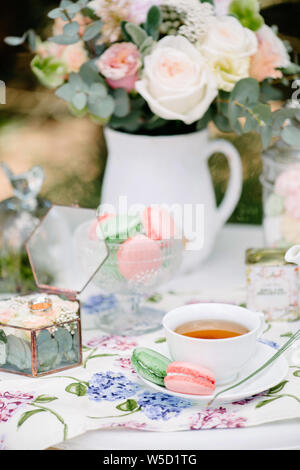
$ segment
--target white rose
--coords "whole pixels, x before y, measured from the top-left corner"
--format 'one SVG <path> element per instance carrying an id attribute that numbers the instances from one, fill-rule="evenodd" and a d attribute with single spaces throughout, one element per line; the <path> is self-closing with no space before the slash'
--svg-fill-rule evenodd
<path id="1" fill-rule="evenodd" d="M 200 119 L 205 113 L 217 94 L 217 86 L 215 78 L 201 54 L 187 39 L 181 36 L 167 36 L 159 41 L 150 55 L 145 58 L 145 64 L 142 79 L 136 82 L 136 89 L 146 101 L 153 113 L 167 120 L 180 120 L 187 124 L 190 124 Z"/>
<path id="2" fill-rule="evenodd" d="M 230 16 L 219 16 L 209 23 L 207 33 L 203 41 L 200 46 L 200 50 L 208 57 L 214 56 L 225 57 L 230 56 L 239 59 L 251 56 L 256 53 L 258 45 L 256 35 L 250 30 L 242 26 L 240 22 L 235 18 Z"/>
<path id="3" fill-rule="evenodd" d="M 242 79 L 249 77 L 250 61 L 249 57 L 242 58 L 240 59 L 236 59 L 230 56 L 225 57 L 221 57 L 212 55 L 208 60 L 208 63 L 217 80 L 218 88 L 225 91 L 230 92 L 234 87 L 237 82 Z"/>

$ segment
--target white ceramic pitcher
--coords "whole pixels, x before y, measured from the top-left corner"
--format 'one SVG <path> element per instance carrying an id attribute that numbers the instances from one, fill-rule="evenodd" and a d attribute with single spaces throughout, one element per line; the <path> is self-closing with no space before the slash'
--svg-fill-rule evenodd
<path id="1" fill-rule="evenodd" d="M 129 206 L 133 204 L 182 204 L 204 204 L 204 244 L 198 252 L 187 252 L 184 262 L 184 271 L 192 271 L 207 257 L 212 250 L 217 233 L 230 216 L 237 204 L 241 193 L 242 183 L 242 169 L 239 154 L 232 144 L 224 140 L 214 140 L 210 141 L 206 130 L 189 134 L 169 136 L 155 136 L 133 135 L 119 132 L 106 128 L 105 135 L 108 147 L 108 159 L 102 191 L 101 203 L 112 204 L 117 208 L 120 196 L 127 196 Z M 226 194 L 220 206 L 217 209 L 214 191 L 208 165 L 209 157 L 216 152 L 220 152 L 227 157 L 230 169 L 230 177 Z"/>

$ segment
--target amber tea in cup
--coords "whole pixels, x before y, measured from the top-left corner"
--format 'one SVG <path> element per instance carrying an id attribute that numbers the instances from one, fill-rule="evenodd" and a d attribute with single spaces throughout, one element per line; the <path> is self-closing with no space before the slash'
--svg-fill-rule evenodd
<path id="1" fill-rule="evenodd" d="M 179 326 L 175 329 L 175 332 L 184 336 L 201 339 L 214 339 L 212 340 L 231 338 L 235 337 L 240 336 L 249 332 L 249 330 L 243 326 L 237 323 L 229 321 L 219 320 L 195 320 L 183 324 Z"/>

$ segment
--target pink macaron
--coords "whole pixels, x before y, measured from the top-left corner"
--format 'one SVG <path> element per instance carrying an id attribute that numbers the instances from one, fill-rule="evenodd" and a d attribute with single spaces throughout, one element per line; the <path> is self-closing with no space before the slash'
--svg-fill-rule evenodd
<path id="1" fill-rule="evenodd" d="M 159 245 L 154 241 L 141 234 L 138 234 L 121 244 L 117 252 L 117 260 L 120 273 L 128 280 L 143 278 L 158 270 L 162 263 L 162 257 Z"/>
<path id="2" fill-rule="evenodd" d="M 142 223 L 147 237 L 153 240 L 169 240 L 170 238 L 174 238 L 176 228 L 175 223 L 173 218 L 167 210 L 161 207 L 157 206 L 152 206 L 146 208 L 142 214 Z"/>
<path id="3" fill-rule="evenodd" d="M 215 389 L 215 376 L 211 371 L 201 366 L 188 362 L 177 361 L 170 363 L 166 371 L 167 375 L 164 379 L 164 383 L 167 389 L 179 393 L 195 395 L 211 395 Z"/>

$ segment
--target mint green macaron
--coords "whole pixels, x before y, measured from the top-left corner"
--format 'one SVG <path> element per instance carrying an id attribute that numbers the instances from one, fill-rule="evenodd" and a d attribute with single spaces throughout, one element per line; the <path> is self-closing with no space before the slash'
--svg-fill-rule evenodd
<path id="1" fill-rule="evenodd" d="M 158 385 L 164 386 L 164 378 L 167 374 L 166 375 L 166 370 L 168 366 L 171 362 L 168 358 L 157 352 L 148 348 L 139 347 L 135 349 L 132 354 L 131 361 L 133 367 L 138 374 L 145 379 L 149 381 Z"/>

